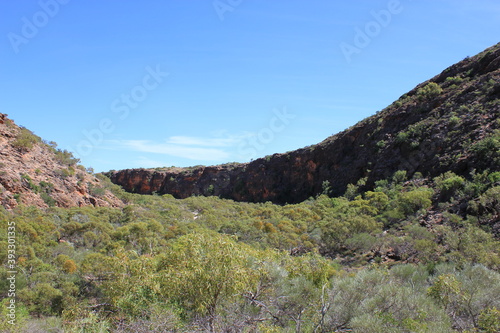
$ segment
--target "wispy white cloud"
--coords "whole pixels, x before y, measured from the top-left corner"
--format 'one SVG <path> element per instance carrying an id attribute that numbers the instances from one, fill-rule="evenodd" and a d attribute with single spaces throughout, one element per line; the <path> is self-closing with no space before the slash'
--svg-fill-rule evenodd
<path id="1" fill-rule="evenodd" d="M 226 161 L 237 156 L 236 150 L 240 144 L 250 137 L 255 136 L 257 133 L 245 132 L 238 134 L 232 134 L 225 131 L 212 132 L 210 137 L 176 136 L 169 137 L 163 141 L 141 140 L 108 140 L 105 146 L 112 150 L 123 149 L 136 152 L 158 154 L 167 156 L 184 158 L 192 160 L 218 162 Z M 147 159 L 138 162 L 161 166 L 166 163 Z"/>
<path id="2" fill-rule="evenodd" d="M 230 136 L 222 138 L 208 138 L 196 137 L 178 136 L 174 136 L 169 138 L 167 142 L 171 144 L 184 145 L 200 146 L 207 147 L 229 147 L 234 145 L 242 139 L 235 136 Z"/>
<path id="3" fill-rule="evenodd" d="M 213 161 L 223 160 L 229 157 L 229 153 L 221 149 L 198 147 L 194 147 L 183 145 L 170 143 L 168 140 L 165 142 L 159 143 L 146 140 L 123 140 L 118 142 L 127 149 L 140 152 L 160 154 L 196 160 Z"/>

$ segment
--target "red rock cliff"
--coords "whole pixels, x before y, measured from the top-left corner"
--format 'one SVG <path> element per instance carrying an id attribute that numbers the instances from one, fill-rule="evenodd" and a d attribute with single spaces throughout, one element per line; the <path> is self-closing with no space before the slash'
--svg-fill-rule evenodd
<path id="1" fill-rule="evenodd" d="M 288 203 L 299 202 L 323 192 L 328 185 L 330 195 L 342 194 L 350 183 L 356 184 L 361 178 L 365 187 L 371 187 L 375 181 L 389 177 L 397 170 L 406 170 L 410 176 L 419 171 L 425 176 L 434 176 L 449 170 L 466 176 L 474 169 L 499 169 L 498 151 L 486 152 L 480 150 L 481 143 L 498 135 L 500 107 L 500 43 L 474 57 L 466 59 L 450 67 L 434 78 L 419 85 L 384 110 L 348 129 L 327 139 L 319 144 L 284 154 L 277 154 L 256 160 L 250 163 L 181 169 L 138 169 L 115 171 L 107 173 L 111 180 L 131 192 L 146 194 L 156 193 L 173 195 L 179 199 L 194 195 L 214 195 L 239 201 Z"/>

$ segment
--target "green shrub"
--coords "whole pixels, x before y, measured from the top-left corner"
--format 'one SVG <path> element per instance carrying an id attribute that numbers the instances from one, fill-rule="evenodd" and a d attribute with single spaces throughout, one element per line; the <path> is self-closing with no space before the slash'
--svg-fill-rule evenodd
<path id="1" fill-rule="evenodd" d="M 346 247 L 351 250 L 353 251 L 357 251 L 366 252 L 371 250 L 377 241 L 377 238 L 367 233 L 358 233 L 360 234 L 356 234 L 352 237 L 346 240 Z"/>
<path id="2" fill-rule="evenodd" d="M 463 82 L 465 80 L 461 77 L 459 76 L 455 76 L 453 77 L 447 77 L 445 81 L 445 82 L 450 84 L 451 85 L 457 85 Z"/>
<path id="3" fill-rule="evenodd" d="M 488 175 L 488 180 L 493 184 L 494 184 L 500 181 L 500 172 L 494 172 Z"/>
<path id="4" fill-rule="evenodd" d="M 460 105 L 459 109 L 458 107 L 458 112 L 461 114 L 466 114 L 472 112 L 473 108 L 471 106 L 467 105 Z"/>
<path id="5" fill-rule="evenodd" d="M 384 148 L 386 146 L 387 142 L 386 140 L 381 140 L 376 143 L 376 147 L 380 150 Z"/>
<path id="6" fill-rule="evenodd" d="M 454 322 L 454 326 L 461 331 L 468 329 L 478 328 L 478 324 L 483 325 L 486 332 L 498 332 L 495 330 L 489 330 L 499 325 L 498 316 L 499 314 L 497 309 L 500 305 L 500 300 L 498 296 L 500 293 L 500 274 L 481 265 L 472 265 L 468 264 L 461 270 L 449 269 L 449 267 L 443 266 L 438 266 L 437 271 L 441 273 L 435 279 L 428 291 L 428 295 L 436 300 L 447 312 Z"/>
<path id="7" fill-rule="evenodd" d="M 456 191 L 462 189 L 466 183 L 464 178 L 453 173 L 449 171 L 439 176 L 434 178 L 434 182 L 435 182 L 437 187 L 441 192 L 442 197 L 446 200 L 450 198 Z"/>
<path id="8" fill-rule="evenodd" d="M 329 306 L 324 319 L 325 332 L 343 331 L 346 327 L 347 331 L 376 333 L 395 332 L 451 332 L 451 326 L 445 312 L 421 291 L 424 287 L 425 279 L 417 279 L 422 271 L 414 267 L 408 266 L 397 272 L 394 276 L 390 273 L 379 270 L 363 270 L 352 276 L 334 280 L 329 293 Z"/>
<path id="9" fill-rule="evenodd" d="M 28 183 L 28 187 L 32 190 L 34 191 L 32 192 L 38 193 L 40 189 L 41 188 L 37 185 L 33 183 L 33 181 L 30 176 L 26 174 L 22 174 L 21 177 L 21 179 L 26 181 Z"/>
<path id="10" fill-rule="evenodd" d="M 72 166 L 76 164 L 80 161 L 79 159 L 74 157 L 72 153 L 66 150 L 62 150 L 56 149 L 58 150 L 54 150 L 55 156 L 57 161 L 63 165 Z"/>
<path id="11" fill-rule="evenodd" d="M 202 315 L 207 314 L 213 318 L 221 304 L 222 298 L 230 299 L 245 291 L 247 287 L 256 277 L 256 271 L 252 269 L 249 254 L 244 247 L 239 246 L 233 239 L 227 236 L 204 233 L 199 233 L 180 237 L 166 250 L 166 254 L 160 259 L 159 266 L 161 287 L 167 297 L 171 297 L 177 299 L 179 303 Z"/>
<path id="12" fill-rule="evenodd" d="M 392 178 L 392 182 L 395 184 L 400 184 L 406 181 L 407 179 L 407 171 L 405 170 L 399 170 L 395 172 Z"/>
<path id="13" fill-rule="evenodd" d="M 75 170 L 70 167 L 68 169 L 64 169 L 54 170 L 55 174 L 63 178 L 66 178 L 75 174 Z"/>
<path id="14" fill-rule="evenodd" d="M 45 203 L 46 204 L 50 207 L 54 207 L 56 204 L 56 200 L 53 198 L 52 198 L 50 194 L 45 192 L 41 192 L 43 193 L 40 193 L 40 196 Z"/>
<path id="15" fill-rule="evenodd" d="M 41 142 L 41 138 L 32 133 L 31 131 L 25 128 L 21 128 L 19 133 L 16 137 L 15 141 L 13 142 L 13 146 L 19 149 L 25 150 L 29 150 L 33 148 L 35 144 L 37 144 Z"/>
<path id="16" fill-rule="evenodd" d="M 490 79 L 484 84 L 482 88 L 485 93 L 487 94 L 491 94 L 500 87 L 500 85 L 494 78 Z"/>
<path id="17" fill-rule="evenodd" d="M 500 213 L 500 186 L 496 186 L 489 189 L 478 198 L 475 203 L 479 205 L 481 207 L 487 212 L 492 213 Z"/>
<path id="18" fill-rule="evenodd" d="M 345 192 L 344 193 L 344 197 L 346 197 L 348 199 L 354 199 L 358 193 L 359 187 L 353 184 L 348 184 Z"/>
<path id="19" fill-rule="evenodd" d="M 329 195 L 331 193 L 332 187 L 331 189 L 331 184 L 329 180 L 326 180 L 322 182 L 322 194 L 327 195 Z"/>
<path id="20" fill-rule="evenodd" d="M 410 136 L 408 132 L 404 131 L 402 131 L 398 133 L 395 140 L 397 141 L 395 142 L 399 144 L 406 143 L 408 141 Z"/>
<path id="21" fill-rule="evenodd" d="M 421 209 L 426 209 L 431 207 L 432 203 L 431 199 L 433 194 L 433 190 L 429 188 L 420 188 L 406 192 L 400 192 L 396 201 L 398 209 L 405 215 L 410 215 L 415 213 Z"/>
<path id="22" fill-rule="evenodd" d="M 494 163 L 499 161 L 500 157 L 500 131 L 498 130 L 489 136 L 474 144 L 471 149 L 477 156 L 485 161 L 489 161 Z"/>
<path id="23" fill-rule="evenodd" d="M 429 124 L 424 122 L 419 122 L 408 126 L 406 131 L 399 132 L 394 141 L 399 144 L 406 144 L 410 143 L 410 147 L 414 149 L 418 147 L 425 136 L 428 130 Z"/>
<path id="24" fill-rule="evenodd" d="M 478 321 L 478 325 L 481 330 L 486 333 L 493 333 L 500 332 L 500 311 L 495 307 L 484 309 L 479 316 Z"/>
<path id="25" fill-rule="evenodd" d="M 434 82 L 430 82 L 425 86 L 421 88 L 418 89 L 416 94 L 419 101 L 429 100 L 438 96 L 443 92 L 443 90 L 438 84 Z"/>
<path id="26" fill-rule="evenodd" d="M 451 118 L 450 116 L 449 123 L 450 125 L 455 126 L 459 124 L 460 124 L 461 120 L 461 118 L 457 116 L 452 116 Z"/>
<path id="27" fill-rule="evenodd" d="M 106 190 L 104 188 L 97 186 L 94 185 L 89 183 L 88 189 L 89 187 L 89 193 L 93 196 L 103 196 L 106 192 Z"/>

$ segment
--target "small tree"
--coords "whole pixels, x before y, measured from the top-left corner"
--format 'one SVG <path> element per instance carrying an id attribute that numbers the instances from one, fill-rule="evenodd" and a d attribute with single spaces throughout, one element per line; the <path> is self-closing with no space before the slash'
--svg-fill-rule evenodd
<path id="1" fill-rule="evenodd" d="M 165 297 L 182 304 L 185 309 L 192 311 L 196 314 L 206 316 L 210 332 L 215 331 L 215 320 L 222 303 L 230 300 L 243 293 L 256 276 L 250 266 L 250 256 L 246 253 L 250 250 L 242 245 L 238 244 L 230 237 L 218 234 L 198 233 L 183 236 L 176 240 L 160 261 L 159 265 L 161 284 Z"/>

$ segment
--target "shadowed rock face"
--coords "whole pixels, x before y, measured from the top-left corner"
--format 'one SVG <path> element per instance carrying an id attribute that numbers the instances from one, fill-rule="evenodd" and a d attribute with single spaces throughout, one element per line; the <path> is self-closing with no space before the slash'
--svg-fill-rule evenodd
<path id="1" fill-rule="evenodd" d="M 341 195 L 350 183 L 356 184 L 361 178 L 367 189 L 371 188 L 375 181 L 389 177 L 397 170 L 406 170 L 409 176 L 419 172 L 426 176 L 434 176 L 449 170 L 467 177 L 472 170 L 498 170 L 498 148 L 490 152 L 479 149 L 485 141 L 498 136 L 500 105 L 500 43 L 473 57 L 466 59 L 450 67 L 432 79 L 419 85 L 384 110 L 346 130 L 328 138 L 319 144 L 283 154 L 277 154 L 256 160 L 249 163 L 190 168 L 136 169 L 113 171 L 107 174 L 114 183 L 122 186 L 126 191 L 144 194 L 171 194 L 179 199 L 195 195 L 214 195 L 239 201 L 287 203 L 299 202 L 323 192 L 325 185 L 329 185 L 331 195 Z"/>

